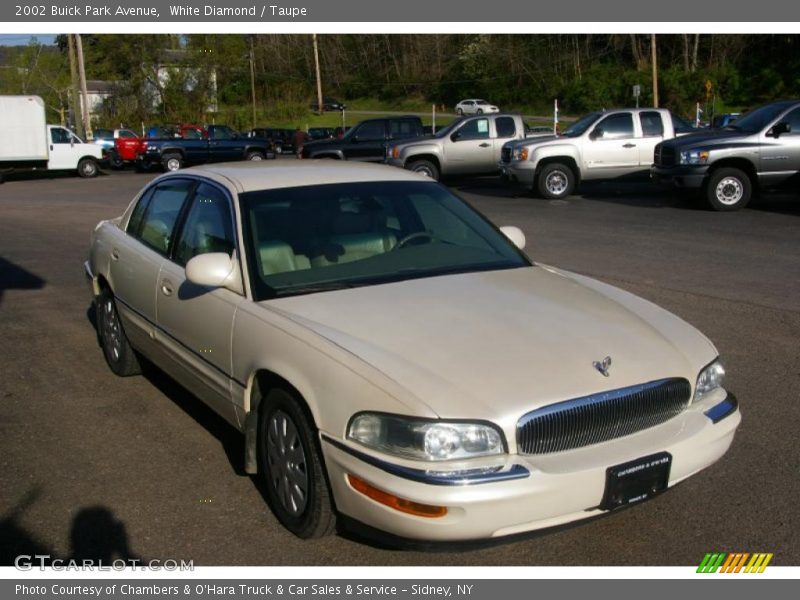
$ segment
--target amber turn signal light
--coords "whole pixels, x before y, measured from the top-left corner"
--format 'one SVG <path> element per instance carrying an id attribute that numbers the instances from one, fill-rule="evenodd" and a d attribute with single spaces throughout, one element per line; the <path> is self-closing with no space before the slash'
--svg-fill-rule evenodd
<path id="1" fill-rule="evenodd" d="M 399 511 L 421 517 L 432 518 L 437 518 L 444 517 L 447 513 L 446 507 L 428 505 L 397 497 L 384 491 L 378 489 L 372 486 L 361 479 L 350 474 L 347 475 L 350 484 L 355 490 L 376 501 L 382 504 Z"/>

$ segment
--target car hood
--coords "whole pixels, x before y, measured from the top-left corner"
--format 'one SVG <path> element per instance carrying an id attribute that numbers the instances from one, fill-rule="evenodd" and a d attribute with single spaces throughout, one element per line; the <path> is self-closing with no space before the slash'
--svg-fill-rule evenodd
<path id="1" fill-rule="evenodd" d="M 729 145 L 734 142 L 745 143 L 753 136 L 758 135 L 732 130 L 710 130 L 705 132 L 692 133 L 685 135 L 663 142 L 663 145 L 670 145 L 674 147 L 697 147 L 702 146 L 706 147 L 718 145 Z"/>
<path id="2" fill-rule="evenodd" d="M 398 383 L 442 418 L 483 418 L 511 427 L 525 412 L 559 401 L 678 375 L 693 382 L 699 369 L 713 358 L 713 347 L 700 333 L 673 315 L 627 293 L 586 278 L 587 285 L 574 278 L 539 266 L 507 270 L 435 277 L 381 285 L 270 300 L 262 303 L 356 356 Z M 610 375 L 605 378 L 592 364 L 612 356 Z"/>

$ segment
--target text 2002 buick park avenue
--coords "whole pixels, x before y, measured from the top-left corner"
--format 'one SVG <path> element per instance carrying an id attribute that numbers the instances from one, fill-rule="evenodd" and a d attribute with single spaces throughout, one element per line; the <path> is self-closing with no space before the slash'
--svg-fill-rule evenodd
<path id="1" fill-rule="evenodd" d="M 451 540 L 501 536 L 573 521 L 645 499 L 709 466 L 727 451 L 740 420 L 736 399 L 723 388 L 724 370 L 710 341 L 688 324 L 645 300 L 587 277 L 532 263 L 521 251 L 525 236 L 515 227 L 497 229 L 440 184 L 414 173 L 386 166 L 302 160 L 292 164 L 241 163 L 190 169 L 155 178 L 133 201 L 122 216 L 95 227 L 87 269 L 96 301 L 99 335 L 108 364 L 119 376 L 137 373 L 139 355 L 145 356 L 195 393 L 245 435 L 245 469 L 265 479 L 269 504 L 280 521 L 299 537 L 316 537 L 331 531 L 338 514 L 405 538 Z"/>

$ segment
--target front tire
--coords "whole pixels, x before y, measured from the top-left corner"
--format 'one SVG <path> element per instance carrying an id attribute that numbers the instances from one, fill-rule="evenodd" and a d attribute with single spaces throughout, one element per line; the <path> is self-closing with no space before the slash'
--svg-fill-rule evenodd
<path id="1" fill-rule="evenodd" d="M 294 394 L 281 388 L 275 388 L 268 393 L 261 404 L 258 438 L 258 450 L 259 472 L 265 484 L 268 503 L 279 521 L 291 532 L 303 539 L 317 538 L 330 534 L 335 528 L 336 517 L 322 459 L 316 429 L 312 421 L 306 414 Z"/>
<path id="2" fill-rule="evenodd" d="M 711 208 L 717 211 L 734 211 L 745 207 L 749 202 L 752 196 L 752 183 L 749 177 L 744 171 L 734 168 L 720 168 L 712 173 L 707 183 L 706 190 L 706 199 Z"/>
<path id="3" fill-rule="evenodd" d="M 249 152 L 246 156 L 246 160 L 251 161 L 260 161 L 265 159 L 265 155 L 263 153 L 256 151 L 252 151 L 254 152 Z"/>
<path id="4" fill-rule="evenodd" d="M 99 167 L 97 163 L 94 159 L 90 158 L 84 158 L 79 161 L 77 168 L 78 173 L 80 177 L 85 178 L 92 178 L 97 176 L 99 172 Z"/>
<path id="5" fill-rule="evenodd" d="M 281 155 L 283 151 L 283 148 L 281 144 L 275 144 L 274 147 L 274 151 L 277 155 Z"/>
<path id="6" fill-rule="evenodd" d="M 439 170 L 435 164 L 426 160 L 418 160 L 408 163 L 406 168 L 411 171 L 424 175 L 438 182 L 440 176 Z"/>
<path id="7" fill-rule="evenodd" d="M 464 113 L 462 108 L 458 108 L 456 112 L 458 116 L 463 116 Z"/>
<path id="8" fill-rule="evenodd" d="M 179 170 L 183 167 L 184 163 L 182 158 L 180 154 L 172 153 L 165 155 L 162 159 L 162 165 L 165 171 L 175 171 Z"/>
<path id="9" fill-rule="evenodd" d="M 561 199 L 570 195 L 574 190 L 576 181 L 576 177 L 572 169 L 567 165 L 560 163 L 551 163 L 544 166 L 541 170 L 538 176 L 537 183 L 538 192 L 543 198 L 550 199 Z"/>
<path id="10" fill-rule="evenodd" d="M 124 331 L 113 296 L 110 291 L 104 290 L 96 300 L 96 310 L 98 334 L 105 358 L 112 372 L 121 377 L 136 375 L 142 371 L 135 352 L 129 342 Z"/>

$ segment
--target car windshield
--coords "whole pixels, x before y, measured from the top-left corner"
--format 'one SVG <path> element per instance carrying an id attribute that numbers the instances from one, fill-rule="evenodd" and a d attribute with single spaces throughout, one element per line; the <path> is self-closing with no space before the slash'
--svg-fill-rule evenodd
<path id="1" fill-rule="evenodd" d="M 603 112 L 594 112 L 582 117 L 563 132 L 562 136 L 569 137 L 578 137 L 583 134 L 586 130 L 602 116 Z"/>
<path id="2" fill-rule="evenodd" d="M 240 195 L 246 252 L 254 298 L 258 300 L 450 274 L 525 267 L 531 264 L 503 234 L 446 188 L 433 182 L 405 182 L 391 181 L 330 184 L 247 192 Z"/>
<path id="3" fill-rule="evenodd" d="M 778 102 L 759 107 L 744 115 L 737 118 L 736 121 L 725 127 L 725 129 L 742 131 L 746 133 L 756 133 L 762 130 L 788 108 L 794 104 L 793 102 Z"/>

